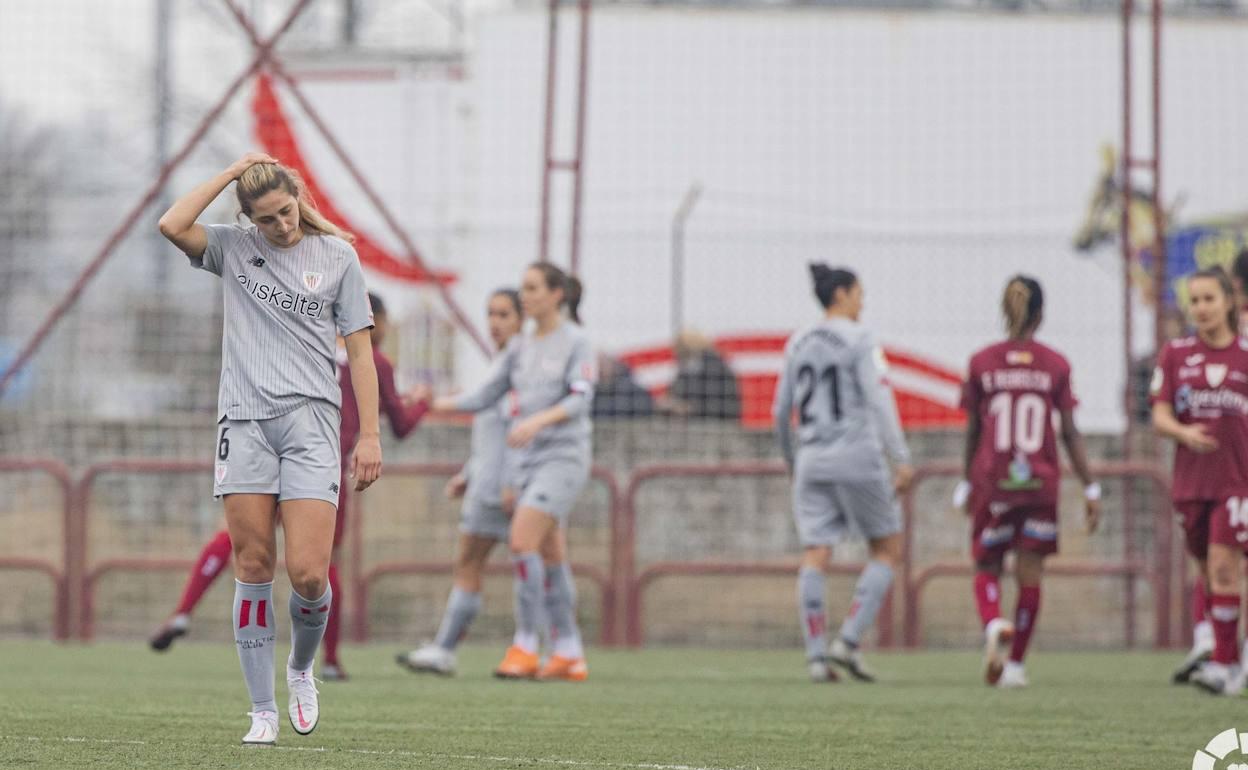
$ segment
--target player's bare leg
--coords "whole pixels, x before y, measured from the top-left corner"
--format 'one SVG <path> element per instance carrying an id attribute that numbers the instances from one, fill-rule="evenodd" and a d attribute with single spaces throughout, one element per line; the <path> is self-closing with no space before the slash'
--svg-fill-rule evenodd
<path id="1" fill-rule="evenodd" d="M 332 594 L 328 581 L 328 570 L 332 556 L 334 523 L 336 509 L 333 503 L 317 499 L 295 499 L 282 502 L 282 518 L 285 535 L 286 567 L 292 586 L 289 607 L 292 626 L 292 647 L 287 666 L 287 680 L 289 695 L 288 712 L 291 723 L 297 733 L 306 735 L 314 731 L 319 719 L 319 699 L 313 675 L 313 668 L 316 652 L 321 643 L 332 602 Z"/>
<path id="2" fill-rule="evenodd" d="M 225 513 L 233 550 L 236 583 L 232 620 L 237 649 L 244 678 L 252 702 L 250 730 L 243 739 L 244 745 L 274 745 L 277 737 L 277 715 L 274 691 L 274 652 L 276 645 L 275 615 L 272 604 L 272 587 L 276 558 L 276 496 L 263 494 L 231 494 L 224 497 Z"/>
<path id="3" fill-rule="evenodd" d="M 1212 660 L 1203 664 L 1191 677 L 1192 683 L 1214 694 L 1237 695 L 1244 687 L 1239 657 L 1240 653 L 1238 640 L 1242 579 L 1242 555 L 1240 549 L 1219 543 L 1209 543 L 1207 571 L 1210 586 L 1209 611 L 1215 639 Z"/>
<path id="4" fill-rule="evenodd" d="M 453 585 L 435 640 L 417 649 L 397 655 L 396 662 L 412 671 L 450 676 L 456 674 L 457 664 L 455 651 L 480 609 L 484 569 L 491 552 L 498 541 L 493 538 L 461 532 L 457 549 Z"/>

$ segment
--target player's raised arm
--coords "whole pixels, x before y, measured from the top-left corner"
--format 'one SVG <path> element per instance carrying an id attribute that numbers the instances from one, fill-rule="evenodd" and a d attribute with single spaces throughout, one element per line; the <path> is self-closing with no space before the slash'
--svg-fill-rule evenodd
<path id="1" fill-rule="evenodd" d="M 176 201 L 161 217 L 158 223 L 160 233 L 187 255 L 195 258 L 202 257 L 208 245 L 205 229 L 196 220 L 224 189 L 250 167 L 258 163 L 277 163 L 275 159 L 263 153 L 248 153 L 215 176 L 199 185 Z"/>

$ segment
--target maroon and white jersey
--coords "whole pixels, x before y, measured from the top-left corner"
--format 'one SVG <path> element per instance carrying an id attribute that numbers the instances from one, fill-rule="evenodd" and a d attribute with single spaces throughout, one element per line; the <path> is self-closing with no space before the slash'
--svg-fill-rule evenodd
<path id="1" fill-rule="evenodd" d="M 1057 501 L 1060 465 L 1054 428 L 1054 417 L 1064 410 L 1073 410 L 1077 402 L 1072 390 L 1070 365 L 1060 353 L 1034 340 L 1011 341 L 990 345 L 972 356 L 961 406 L 969 413 L 977 415 L 982 429 L 972 462 L 970 481 L 978 494 L 1017 505 L 1053 504 Z"/>
<path id="2" fill-rule="evenodd" d="M 1196 336 L 1172 340 L 1161 350 L 1151 384 L 1151 401 L 1171 404 L 1177 419 L 1184 424 L 1200 423 L 1206 425 L 1206 432 L 1218 442 L 1218 450 L 1201 455 L 1180 444 L 1176 447 L 1172 493 L 1174 501 L 1213 500 L 1222 497 L 1229 491 L 1237 492 L 1248 488 L 1248 339 L 1240 337 L 1228 347 L 1219 349 L 1208 346 Z"/>

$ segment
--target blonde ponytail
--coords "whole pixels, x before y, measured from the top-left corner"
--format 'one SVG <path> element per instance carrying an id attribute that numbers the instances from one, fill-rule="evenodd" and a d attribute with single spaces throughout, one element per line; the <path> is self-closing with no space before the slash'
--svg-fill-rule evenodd
<path id="1" fill-rule="evenodd" d="M 319 212 L 306 185 L 297 171 L 279 164 L 260 163 L 250 166 L 239 178 L 236 187 L 236 194 L 242 213 L 250 218 L 253 202 L 273 190 L 282 190 L 295 197 L 298 203 L 301 229 L 305 234 L 334 236 L 350 243 L 354 243 L 354 236 L 328 220 Z"/>

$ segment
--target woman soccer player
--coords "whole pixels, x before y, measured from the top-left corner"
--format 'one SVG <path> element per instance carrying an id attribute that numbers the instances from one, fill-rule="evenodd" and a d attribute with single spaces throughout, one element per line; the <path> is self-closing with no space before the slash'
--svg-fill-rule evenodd
<path id="1" fill-rule="evenodd" d="M 975 564 L 974 594 L 986 637 L 985 681 L 990 685 L 1013 689 L 1027 684 L 1023 662 L 1039 613 L 1044 558 L 1058 551 L 1057 507 L 1060 467 L 1052 416 L 1060 415 L 1061 435 L 1074 469 L 1083 484 L 1088 533 L 1094 532 L 1099 519 L 1101 488 L 1092 478 L 1082 438 L 1072 417 L 1077 401 L 1072 390 L 1070 365 L 1059 352 L 1033 339 L 1043 319 L 1043 289 L 1035 279 L 1021 275 L 1009 279 L 1002 302 L 1009 339 L 986 347 L 972 356 L 962 402 L 968 417 L 965 456 L 965 478 L 955 491 L 955 507 L 966 506 L 972 521 L 972 552 Z M 1014 623 L 1000 617 L 1000 578 L 1004 556 L 1013 549 L 1019 593 Z"/>
<path id="2" fill-rule="evenodd" d="M 473 416 L 470 461 L 447 483 L 446 492 L 449 499 L 462 498 L 460 534 L 454 570 L 454 583 L 434 642 L 398 656 L 398 663 L 414 671 L 451 675 L 456 671 L 455 650 L 480 610 L 484 567 L 496 543 L 508 541 L 510 518 L 502 506 L 503 470 L 510 407 L 506 396 Z M 489 334 L 500 353 L 522 328 L 523 315 L 519 293 L 510 289 L 500 289 L 491 296 L 487 306 Z"/>
<path id="3" fill-rule="evenodd" d="M 1234 695 L 1244 687 L 1239 668 L 1238 632 L 1242 578 L 1241 553 L 1248 540 L 1248 341 L 1237 335 L 1239 317 L 1231 281 L 1221 269 L 1196 271 L 1187 279 L 1190 313 L 1197 335 L 1171 341 L 1160 352 L 1152 384 L 1153 422 L 1158 434 L 1176 440 L 1172 498 L 1183 523 L 1187 551 L 1198 563 L 1207 582 L 1207 605 L 1214 638 L 1211 662 L 1188 661 L 1190 680 L 1210 692 Z"/>
<path id="4" fill-rule="evenodd" d="M 177 201 L 160 219 L 160 232 L 188 256 L 192 265 L 225 278 L 222 373 L 219 394 L 214 495 L 222 497 L 235 561 L 236 591 L 231 617 L 243 674 L 252 700 L 251 728 L 242 740 L 245 745 L 274 745 L 279 730 L 274 690 L 275 615 L 271 590 L 276 559 L 275 519 L 280 505 L 285 538 L 285 565 L 292 584 L 289 608 L 292 626 L 292 651 L 287 663 L 288 713 L 295 732 L 308 735 L 318 724 L 319 702 L 311 670 L 332 601 L 327 575 L 332 552 L 339 487 L 340 388 L 335 373 L 335 333 L 344 336 L 362 429 L 348 475 L 360 492 L 376 480 L 381 472 L 377 377 L 368 333 L 373 324 L 359 259 L 342 232 L 317 212 L 297 175 L 264 154 L 249 154 Z M 230 183 L 236 181 L 237 200 L 252 226 L 197 224 L 197 218 Z"/>
<path id="5" fill-rule="evenodd" d="M 815 295 L 825 311 L 825 319 L 792 336 L 786 345 L 784 370 L 775 395 L 774 416 L 780 449 L 793 475 L 794 518 L 804 550 L 798 580 L 798 602 L 810 678 L 817 683 L 838 680 L 828 661 L 838 664 L 860 681 L 874 681 L 874 675 L 864 666 L 858 647 L 866 630 L 871 626 L 891 586 L 895 567 L 901 558 L 901 519 L 894 493 L 908 488 L 913 473 L 891 390 L 887 383 L 884 358 L 869 331 L 858 322 L 863 306 L 864 289 L 853 272 L 811 264 Z M 833 545 L 841 541 L 852 524 L 868 539 L 870 558 L 856 585 L 850 610 L 829 650 L 825 640 L 825 585 Z M 798 446 L 795 456 L 791 434 L 796 404 Z M 884 452 L 893 464 L 891 486 Z"/>
<path id="6" fill-rule="evenodd" d="M 345 531 L 345 485 L 352 448 L 357 440 L 360 424 L 349 367 L 344 359 L 339 362 L 338 379 L 342 394 L 340 440 L 342 467 L 334 537 L 334 554 L 328 572 L 329 584 L 335 598 L 330 609 L 323 641 L 324 653 L 322 676 L 325 680 L 345 681 L 348 677 L 339 660 L 337 652 L 344 596 L 340 590 L 337 565 L 341 540 Z M 428 409 L 430 392 L 427 386 L 419 386 L 401 395 L 394 382 L 393 365 L 380 348 L 388 330 L 388 314 L 380 297 L 370 291 L 368 295 L 375 324 L 370 334 L 379 385 L 380 406 L 387 416 L 395 439 L 403 439 L 417 427 Z M 148 642 L 154 651 L 167 651 L 176 639 L 189 632 L 191 615 L 200 600 L 229 560 L 232 544 L 227 529 L 222 529 L 204 546 L 193 567 L 174 615 L 162 625 Z"/>
<path id="7" fill-rule="evenodd" d="M 501 678 L 586 679 L 588 675 L 580 633 L 575 618 L 575 594 L 561 531 L 576 500 L 588 480 L 592 459 L 590 410 L 596 378 L 593 351 L 579 325 L 578 308 L 570 302 L 576 287 L 560 269 L 545 262 L 527 268 L 520 289 L 524 315 L 534 321 L 534 329 L 514 338 L 498 358 L 487 380 L 474 392 L 454 398 L 435 399 L 434 411 L 479 411 L 489 407 L 514 388 L 516 400 L 506 444 L 518 454 L 510 463 L 517 469 L 510 483 L 518 494 L 509 537 L 515 571 L 515 639 L 494 674 Z M 544 666 L 539 664 L 539 635 L 548 611 L 555 647 Z M 560 308 L 567 304 L 570 320 L 564 318 Z"/>

